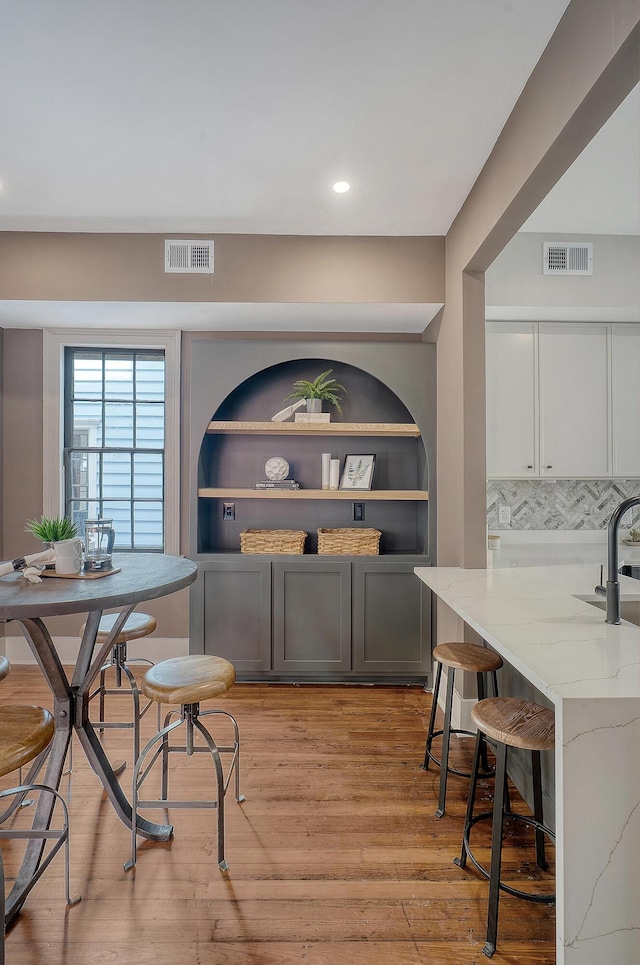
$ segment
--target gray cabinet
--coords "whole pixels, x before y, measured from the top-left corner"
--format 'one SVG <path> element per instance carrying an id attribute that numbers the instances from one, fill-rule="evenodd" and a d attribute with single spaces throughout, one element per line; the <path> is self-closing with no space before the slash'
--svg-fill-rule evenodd
<path id="1" fill-rule="evenodd" d="M 415 556 L 392 560 L 387 557 L 254 556 L 222 553 L 213 558 L 199 560 L 199 576 L 191 595 L 191 650 L 224 656 L 234 664 L 239 679 L 378 680 L 426 681 L 431 671 L 431 594 L 413 573 L 415 565 L 425 565 L 425 557 Z"/>
<path id="2" fill-rule="evenodd" d="M 353 670 L 365 674 L 394 674 L 413 675 L 428 674 L 431 662 L 430 626 L 431 614 L 431 594 L 413 572 L 416 562 L 409 563 L 367 559 L 353 563 Z"/>
<path id="3" fill-rule="evenodd" d="M 351 564 L 340 559 L 307 559 L 291 562 L 272 561 L 273 590 L 273 669 L 278 672 L 308 673 L 309 674 L 343 672 L 351 670 Z"/>
<path id="4" fill-rule="evenodd" d="M 209 653 L 224 657 L 232 662 L 239 674 L 262 673 L 271 670 L 271 576 L 269 560 L 230 556 L 217 560 L 199 563 L 199 577 L 192 597 L 191 624 L 191 638 L 192 650 Z"/>

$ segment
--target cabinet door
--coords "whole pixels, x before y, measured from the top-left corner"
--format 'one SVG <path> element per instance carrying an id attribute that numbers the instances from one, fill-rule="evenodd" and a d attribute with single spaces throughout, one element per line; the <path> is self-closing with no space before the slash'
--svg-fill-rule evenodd
<path id="1" fill-rule="evenodd" d="M 253 561 L 236 556 L 226 556 L 224 560 L 200 563 L 201 573 L 194 594 L 202 621 L 201 635 L 197 630 L 198 615 L 192 612 L 193 636 L 202 638 L 204 652 L 227 658 L 239 673 L 267 671 L 271 669 L 271 583 L 270 564 L 268 560 Z"/>
<path id="2" fill-rule="evenodd" d="M 486 399 L 487 421 L 487 475 L 511 478 L 534 475 L 538 472 L 537 449 L 537 336 L 535 323 L 486 323 Z"/>
<path id="3" fill-rule="evenodd" d="M 541 476 L 595 477 L 608 475 L 609 469 L 607 326 L 597 324 L 541 324 L 539 337 L 540 355 L 540 453 Z"/>
<path id="4" fill-rule="evenodd" d="M 614 476 L 631 477 L 640 476 L 640 325 L 614 325 L 612 331 L 612 424 L 613 472 Z"/>
<path id="5" fill-rule="evenodd" d="M 338 560 L 313 560 L 308 558 L 297 561 L 273 561 L 273 666 L 275 671 L 302 673 L 347 672 L 351 667 L 351 563 Z"/>
<path id="6" fill-rule="evenodd" d="M 428 674 L 431 668 L 430 621 L 431 593 L 415 575 L 414 568 L 418 561 L 410 563 L 365 560 L 354 562 L 354 671 L 370 673 L 385 673 Z"/>

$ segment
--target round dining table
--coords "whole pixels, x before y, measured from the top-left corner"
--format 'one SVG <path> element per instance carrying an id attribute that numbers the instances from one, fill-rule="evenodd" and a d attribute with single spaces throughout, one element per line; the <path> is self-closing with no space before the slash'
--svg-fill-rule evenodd
<path id="1" fill-rule="evenodd" d="M 18 572 L 0 578 L 0 622 L 14 621 L 18 623 L 53 693 L 53 711 L 56 729 L 47 761 L 44 783 L 58 790 L 69 745 L 74 730 L 92 768 L 101 781 L 114 809 L 124 824 L 131 828 L 132 808 L 105 753 L 100 740 L 89 719 L 89 701 L 92 685 L 126 620 L 138 604 L 170 594 L 188 586 L 197 578 L 197 565 L 189 559 L 156 553 L 114 554 L 112 571 L 102 578 L 66 578 L 46 577 L 39 583 L 31 583 Z M 44 621 L 48 617 L 74 613 L 86 613 L 87 617 L 75 667 L 69 680 Z M 28 841 L 21 867 L 5 906 L 5 923 L 9 924 L 19 911 L 26 897 L 26 889 L 42 858 L 44 841 L 35 838 Z M 34 814 L 33 830 L 47 829 L 51 822 L 54 803 L 51 795 L 41 795 Z M 138 833 L 152 840 L 168 840 L 173 832 L 172 826 L 156 824 L 138 816 Z M 96 653 L 98 628 L 104 610 L 121 610 L 111 631 Z"/>

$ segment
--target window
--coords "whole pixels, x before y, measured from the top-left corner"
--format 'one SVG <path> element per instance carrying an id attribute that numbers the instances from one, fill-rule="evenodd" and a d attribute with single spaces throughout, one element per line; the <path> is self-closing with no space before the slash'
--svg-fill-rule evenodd
<path id="1" fill-rule="evenodd" d="M 163 525 L 165 437 L 165 359 L 162 351 L 104 349 L 98 350 L 67 348 L 65 352 L 64 381 L 64 443 L 65 513 L 73 519 L 81 534 L 86 518 L 112 518 L 115 532 L 115 550 L 162 550 L 164 545 Z"/>
<path id="2" fill-rule="evenodd" d="M 180 464 L 179 456 L 180 394 L 180 333 L 175 331 L 72 329 L 45 329 L 43 333 L 43 452 L 44 466 L 43 513 L 54 516 L 66 511 L 75 518 L 82 533 L 85 518 L 97 515 L 114 519 L 117 551 L 158 551 L 176 555 L 180 552 L 179 523 Z"/>

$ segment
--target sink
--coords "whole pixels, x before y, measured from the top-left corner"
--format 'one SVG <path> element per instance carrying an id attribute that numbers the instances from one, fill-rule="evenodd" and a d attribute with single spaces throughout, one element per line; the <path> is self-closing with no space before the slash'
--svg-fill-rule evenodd
<path id="1" fill-rule="evenodd" d="M 620 603 L 620 615 L 622 620 L 636 625 L 640 627 L 640 598 L 634 599 L 622 599 Z M 603 611 L 606 611 L 606 599 L 598 598 L 587 596 L 578 596 L 578 598 Z"/>
<path id="2" fill-rule="evenodd" d="M 619 573 L 626 576 L 639 580 L 640 580 L 640 563 L 627 564 L 626 563 L 619 567 Z"/>

